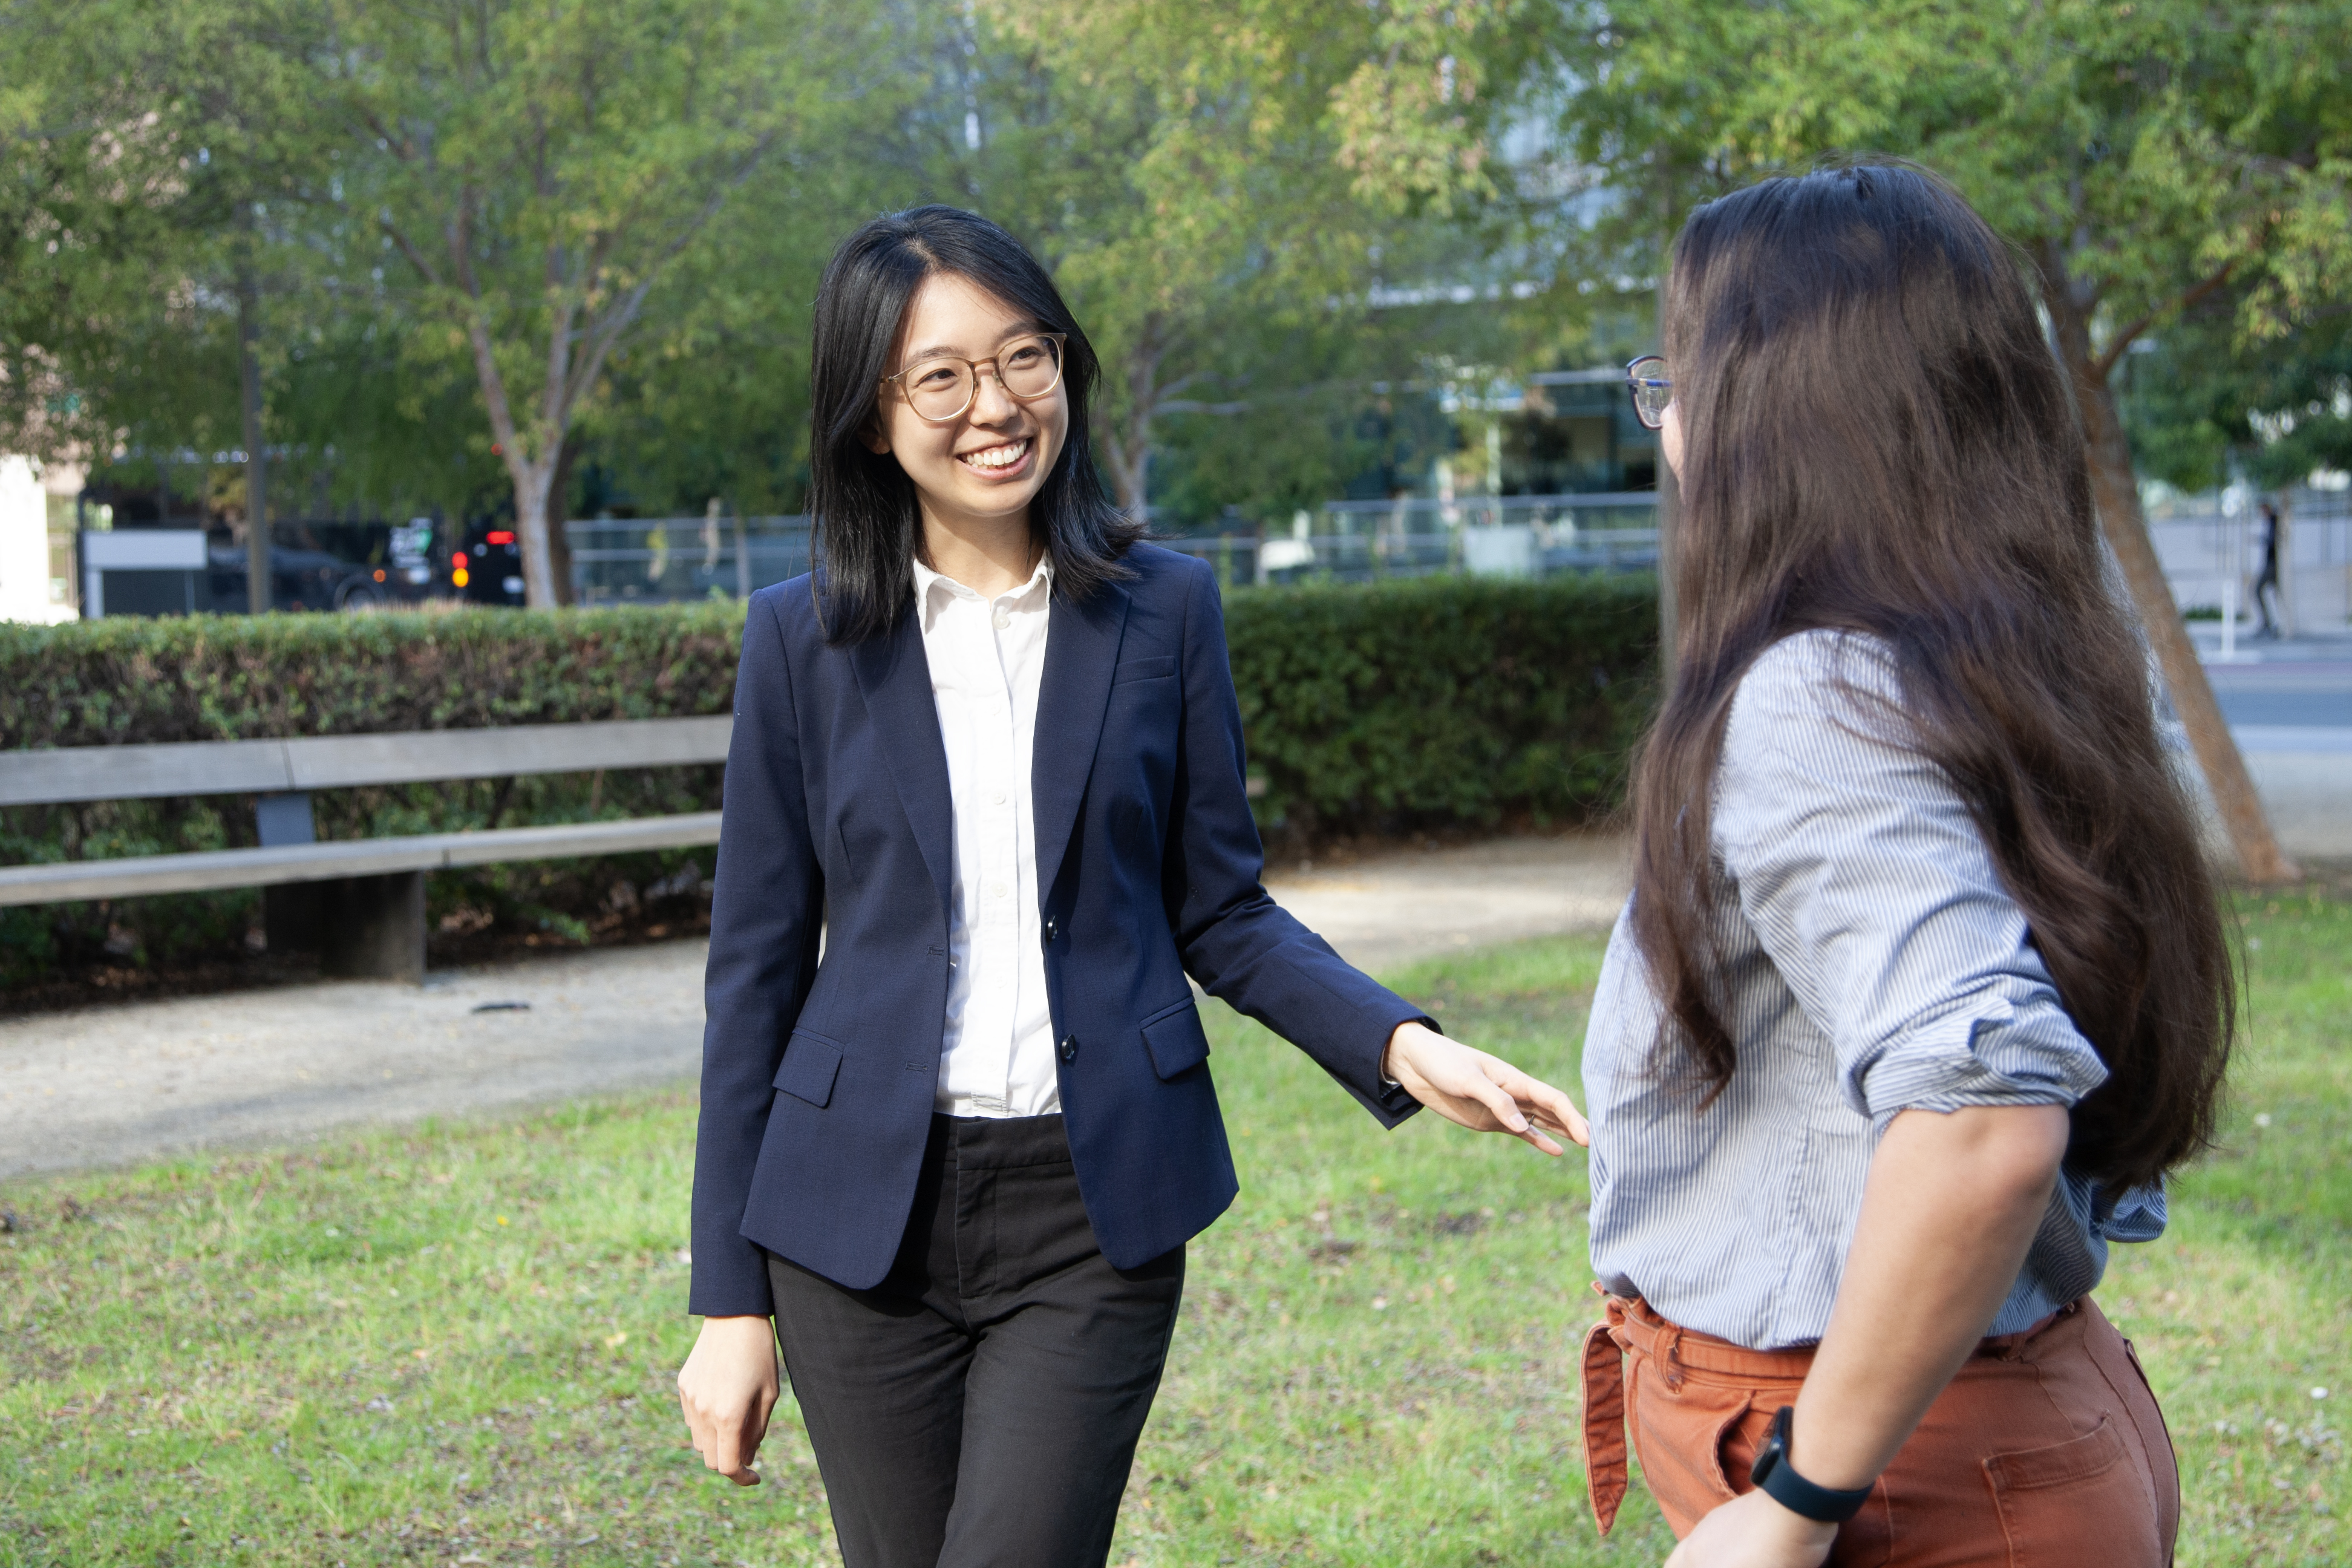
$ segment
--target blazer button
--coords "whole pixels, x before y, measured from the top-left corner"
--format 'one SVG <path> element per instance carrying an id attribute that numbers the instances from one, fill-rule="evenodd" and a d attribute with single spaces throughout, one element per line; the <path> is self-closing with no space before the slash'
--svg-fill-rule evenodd
<path id="1" fill-rule="evenodd" d="M 1043 933 L 1045 941 L 1050 943 L 1057 940 L 1061 930 L 1057 918 L 1050 915 L 1044 921 Z"/>
<path id="2" fill-rule="evenodd" d="M 1066 1035 L 1058 1043 L 1058 1053 L 1061 1060 L 1066 1063 L 1072 1062 L 1077 1053 L 1078 1046 L 1075 1035 Z"/>

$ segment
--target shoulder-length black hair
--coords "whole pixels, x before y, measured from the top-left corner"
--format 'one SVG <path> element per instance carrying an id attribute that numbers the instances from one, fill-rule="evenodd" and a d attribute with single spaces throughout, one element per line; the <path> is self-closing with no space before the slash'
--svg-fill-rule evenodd
<path id="1" fill-rule="evenodd" d="M 976 214 L 943 205 L 929 205 L 872 219 L 844 240 L 825 268 L 815 307 L 812 363 L 812 506 L 821 565 L 821 611 L 829 641 L 846 645 L 877 635 L 892 626 L 912 598 L 911 562 L 921 542 L 917 491 L 896 458 L 865 445 L 907 306 L 925 279 L 939 273 L 960 276 L 1065 336 L 1064 378 L 1069 414 L 1065 447 L 1031 505 L 1031 525 L 1054 561 L 1055 594 L 1079 600 L 1128 571 L 1120 557 L 1145 530 L 1108 499 L 1095 466 L 1088 426 L 1088 406 L 1100 375 L 1097 356 L 1043 266 L 1009 233 Z"/>
<path id="2" fill-rule="evenodd" d="M 2105 573 L 2079 424 L 2016 256 L 1950 187 L 1911 165 L 1874 161 L 1761 183 L 1697 208 L 1675 241 L 1666 297 L 1664 344 L 1685 442 L 1677 557 L 1677 679 L 1636 764 L 1636 936 L 1666 1015 L 1660 1043 L 1719 1090 L 1738 1066 L 1712 951 L 1711 794 L 1728 711 L 1741 678 L 1766 647 L 1803 629 L 1840 628 L 1880 638 L 1894 655 L 1909 741 L 1953 783 L 1967 803 L 2071 1016 L 2110 1069 L 2106 1082 L 2074 1108 L 2068 1164 L 2105 1183 L 2148 1182 L 2209 1143 L 2231 1037 L 2235 995 L 2218 889 L 2155 723 L 2145 652 Z"/>

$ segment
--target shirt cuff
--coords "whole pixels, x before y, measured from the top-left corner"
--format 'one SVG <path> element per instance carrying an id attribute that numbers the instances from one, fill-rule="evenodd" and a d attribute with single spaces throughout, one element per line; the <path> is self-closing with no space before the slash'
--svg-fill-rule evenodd
<path id="1" fill-rule="evenodd" d="M 1880 1121 L 1910 1108 L 1949 1112 L 1965 1107 L 2055 1104 L 2071 1107 L 2105 1080 L 2106 1069 L 2093 1048 L 2054 1004 L 2031 1007 L 2022 1015 L 2007 998 L 1991 996 L 1910 1029 L 1848 1068 L 1845 1094 L 1854 1109 Z"/>

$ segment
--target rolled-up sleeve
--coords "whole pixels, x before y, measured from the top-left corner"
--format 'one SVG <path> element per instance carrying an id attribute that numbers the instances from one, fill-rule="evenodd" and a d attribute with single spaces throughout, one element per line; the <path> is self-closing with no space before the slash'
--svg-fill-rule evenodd
<path id="1" fill-rule="evenodd" d="M 1782 641 L 1759 659 L 1741 683 L 1727 726 L 1714 810 L 1714 841 L 1747 919 L 1799 1004 L 1833 1047 L 1843 1094 L 1853 1109 L 1880 1121 L 1905 1109 L 2074 1103 L 2103 1081 L 2106 1069 L 2064 1010 L 2018 905 L 2004 888 L 1981 834 L 1949 777 L 1905 742 L 1897 679 L 1884 647 L 1857 637 L 1811 632 Z"/>

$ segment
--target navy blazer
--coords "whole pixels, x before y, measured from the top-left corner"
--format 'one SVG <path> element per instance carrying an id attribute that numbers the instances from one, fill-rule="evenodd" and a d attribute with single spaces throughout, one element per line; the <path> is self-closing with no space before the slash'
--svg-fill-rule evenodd
<path id="1" fill-rule="evenodd" d="M 850 1288 L 871 1288 L 888 1272 L 908 1222 L 934 1104 L 949 982 L 951 807 L 947 764 L 915 607 L 886 634 L 850 647 L 826 644 L 805 576 L 752 595 L 744 634 L 714 894 L 693 1212 L 691 1312 L 763 1316 L 772 1310 L 762 1247 Z M 1062 1110 L 1081 1193 L 1101 1251 L 1118 1268 L 1142 1265 L 1199 1233 L 1231 1204 L 1238 1186 L 1206 1059 L 1210 1050 L 1186 977 L 1303 1047 L 1387 1126 L 1419 1108 L 1379 1078 L 1383 1047 L 1397 1025 L 1426 1016 L 1351 967 L 1271 900 L 1261 884 L 1262 846 L 1246 802 L 1243 740 L 1214 575 L 1205 563 L 1148 545 L 1125 557 L 1133 575 L 1078 604 L 1053 596 L 1031 766 L 1038 899 Z"/>

